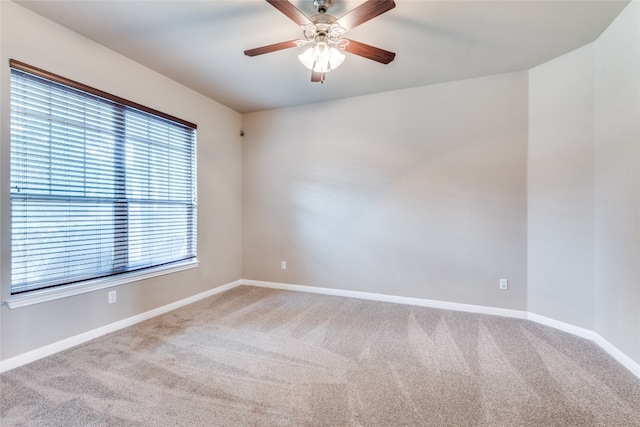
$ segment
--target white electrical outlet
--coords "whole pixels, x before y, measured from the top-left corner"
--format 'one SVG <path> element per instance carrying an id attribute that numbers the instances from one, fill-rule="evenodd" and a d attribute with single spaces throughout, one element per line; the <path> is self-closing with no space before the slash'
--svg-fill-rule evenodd
<path id="1" fill-rule="evenodd" d="M 286 262 L 287 261 L 281 261 L 281 269 L 286 270 L 287 267 Z"/>
<path id="2" fill-rule="evenodd" d="M 108 303 L 111 304 L 116 302 L 116 291 L 114 290 L 108 292 Z"/>
<path id="3" fill-rule="evenodd" d="M 499 288 L 502 290 L 507 290 L 508 288 L 508 279 L 500 279 L 499 284 Z"/>

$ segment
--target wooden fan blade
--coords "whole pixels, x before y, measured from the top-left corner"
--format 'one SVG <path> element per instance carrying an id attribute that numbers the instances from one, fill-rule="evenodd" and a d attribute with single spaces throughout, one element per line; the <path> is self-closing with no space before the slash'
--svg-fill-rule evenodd
<path id="1" fill-rule="evenodd" d="M 336 21 L 341 27 L 348 31 L 396 7 L 394 0 L 369 0 L 347 13 Z"/>
<path id="2" fill-rule="evenodd" d="M 265 46 L 247 50 L 244 51 L 244 54 L 248 56 L 255 56 L 277 51 L 289 48 L 297 47 L 298 45 L 295 40 L 290 40 L 292 41 L 287 41 Z"/>
<path id="3" fill-rule="evenodd" d="M 345 39 L 349 41 L 344 50 L 347 52 L 369 59 L 385 64 L 390 63 L 394 59 L 396 54 L 392 52 L 376 47 L 352 40 Z"/>
<path id="4" fill-rule="evenodd" d="M 312 82 L 318 82 L 323 83 L 324 79 L 324 73 L 318 72 L 312 70 L 311 81 Z"/>
<path id="5" fill-rule="evenodd" d="M 267 0 L 268 4 L 269 3 L 293 21 L 297 24 L 303 26 L 311 23 L 311 21 L 298 9 L 291 3 L 287 0 Z"/>

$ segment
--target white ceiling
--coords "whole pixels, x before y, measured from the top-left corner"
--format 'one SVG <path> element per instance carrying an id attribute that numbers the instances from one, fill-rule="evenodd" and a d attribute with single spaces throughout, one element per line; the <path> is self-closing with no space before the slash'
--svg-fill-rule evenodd
<path id="1" fill-rule="evenodd" d="M 305 48 L 295 48 L 250 58 L 244 55 L 243 50 L 302 37 L 302 30 L 264 0 L 200 1 L 75 1 L 16 1 L 22 5 L 242 113 L 317 102 L 527 69 L 594 41 L 629 2 L 625 1 L 538 0 L 534 1 L 464 1 L 396 0 L 396 8 L 348 32 L 346 37 L 396 52 L 397 56 L 391 64 L 385 65 L 349 54 L 341 67 L 328 74 L 325 84 L 310 83 L 310 72 L 301 65 L 296 56 Z M 328 13 L 338 18 L 364 1 L 337 0 Z M 307 17 L 315 14 L 312 0 L 291 0 Z"/>

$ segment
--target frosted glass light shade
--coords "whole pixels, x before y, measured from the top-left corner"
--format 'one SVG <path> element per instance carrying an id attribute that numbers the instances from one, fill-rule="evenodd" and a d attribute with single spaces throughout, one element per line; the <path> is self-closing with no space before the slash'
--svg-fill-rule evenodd
<path id="1" fill-rule="evenodd" d="M 298 56 L 299 59 L 305 67 L 316 72 L 326 73 L 340 66 L 345 59 L 345 55 L 341 53 L 338 49 L 329 46 L 323 42 L 319 42 Z"/>

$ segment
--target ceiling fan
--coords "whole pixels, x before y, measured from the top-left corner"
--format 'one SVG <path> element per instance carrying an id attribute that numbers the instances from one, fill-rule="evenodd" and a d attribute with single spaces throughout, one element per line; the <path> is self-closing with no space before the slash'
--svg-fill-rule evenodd
<path id="1" fill-rule="evenodd" d="M 368 0 L 338 19 L 326 13 L 335 0 L 313 0 L 314 6 L 318 14 L 308 18 L 288 0 L 265 0 L 301 27 L 303 31 L 304 39 L 291 40 L 247 50 L 243 53 L 251 57 L 290 48 L 308 45 L 312 46 L 297 58 L 311 71 L 311 82 L 324 82 L 326 73 L 338 67 L 344 60 L 345 56 L 342 51 L 356 55 L 385 64 L 390 63 L 395 57 L 395 53 L 376 47 L 342 37 L 344 33 L 394 8 L 395 4 L 394 0 Z"/>

